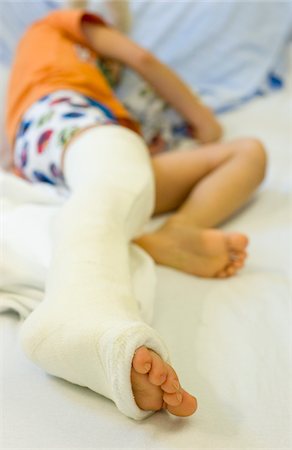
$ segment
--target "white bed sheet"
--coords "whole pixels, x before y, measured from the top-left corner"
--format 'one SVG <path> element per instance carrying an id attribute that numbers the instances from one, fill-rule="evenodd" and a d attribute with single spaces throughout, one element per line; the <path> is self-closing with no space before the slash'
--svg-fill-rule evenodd
<path id="1" fill-rule="evenodd" d="M 183 385 L 199 398 L 199 410 L 193 417 L 185 419 L 175 418 L 161 411 L 140 424 L 121 415 L 112 402 L 85 389 L 47 375 L 25 358 L 19 347 L 18 334 L 20 323 L 16 315 L 8 314 L 0 316 L 1 382 L 1 434 L 0 447 L 4 449 L 73 449 L 111 449 L 115 448 L 136 449 L 291 449 L 291 291 L 291 163 L 292 137 L 291 133 L 292 105 L 291 87 L 284 90 L 267 98 L 259 98 L 241 109 L 223 116 L 227 137 L 247 135 L 257 136 L 265 142 L 269 156 L 269 168 L 266 180 L 250 204 L 223 228 L 244 231 L 250 236 L 250 255 L 246 266 L 238 276 L 227 280 L 205 280 L 183 274 L 167 268 L 157 267 L 158 284 L 154 315 L 154 326 L 161 334 L 171 350 L 172 361 L 180 376 Z M 149 225 L 154 228 L 161 221 L 157 219 Z"/>

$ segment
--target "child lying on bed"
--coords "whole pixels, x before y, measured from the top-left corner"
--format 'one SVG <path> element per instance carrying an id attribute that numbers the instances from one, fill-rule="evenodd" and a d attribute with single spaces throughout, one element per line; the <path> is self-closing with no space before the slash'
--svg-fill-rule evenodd
<path id="1" fill-rule="evenodd" d="M 170 363 L 167 349 L 159 335 L 141 319 L 132 291 L 129 267 L 129 242 L 133 240 L 159 263 L 197 276 L 224 278 L 234 275 L 244 264 L 248 239 L 242 233 L 230 233 L 213 229 L 242 206 L 262 180 L 265 172 L 265 152 L 260 142 L 254 139 L 244 139 L 222 144 L 212 143 L 220 138 L 221 128 L 213 115 L 170 69 L 118 31 L 107 26 L 100 17 L 77 10 L 65 10 L 52 13 L 31 27 L 20 42 L 11 75 L 7 111 L 7 132 L 14 155 L 15 168 L 28 180 L 66 186 L 71 194 L 61 209 L 55 224 L 53 258 L 47 281 L 45 299 L 23 324 L 21 336 L 24 349 L 33 361 L 50 373 L 93 390 L 113 400 L 123 413 L 135 419 L 141 419 L 162 408 L 177 416 L 192 415 L 197 407 L 196 399 L 181 387 L 176 373 Z M 171 105 L 181 114 L 193 131 L 194 137 L 204 145 L 195 151 L 183 151 L 159 154 L 151 158 L 136 122 L 114 95 L 106 79 L 96 64 L 96 59 L 104 59 L 124 64 L 135 70 Z M 158 231 L 141 235 L 141 229 L 151 215 L 176 211 Z"/>

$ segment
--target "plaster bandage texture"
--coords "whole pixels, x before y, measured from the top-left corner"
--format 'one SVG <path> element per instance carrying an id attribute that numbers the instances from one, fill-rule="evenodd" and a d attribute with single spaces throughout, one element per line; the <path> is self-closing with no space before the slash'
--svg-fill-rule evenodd
<path id="1" fill-rule="evenodd" d="M 142 320 L 132 287 L 129 256 L 130 241 L 141 229 L 152 213 L 154 200 L 154 181 L 147 149 L 140 137 L 130 130 L 114 125 L 88 129 L 72 142 L 67 150 L 64 168 L 65 177 L 72 194 L 58 214 L 54 229 L 52 263 L 49 270 L 44 300 L 23 324 L 21 332 L 21 343 L 28 357 L 49 373 L 90 389 L 113 400 L 121 412 L 137 421 L 151 415 L 153 411 L 143 411 L 136 405 L 132 391 L 130 377 L 132 359 L 137 348 L 143 345 L 154 350 L 165 360 L 169 361 L 167 348 L 157 332 Z"/>

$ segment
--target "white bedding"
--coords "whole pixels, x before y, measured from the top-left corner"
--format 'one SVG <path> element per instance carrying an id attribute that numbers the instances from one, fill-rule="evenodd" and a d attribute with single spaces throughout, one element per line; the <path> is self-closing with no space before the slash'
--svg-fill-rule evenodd
<path id="1" fill-rule="evenodd" d="M 177 71 L 181 76 L 194 90 L 198 92 L 205 102 L 219 113 L 242 103 L 260 92 L 266 93 L 278 87 L 285 78 L 286 56 L 286 43 L 292 39 L 292 1 L 281 2 L 273 0 L 265 1 L 240 1 L 236 0 L 196 1 L 186 0 L 182 1 L 168 0 L 162 1 L 140 0 L 129 0 L 133 17 L 133 24 L 131 35 L 135 41 L 155 52 L 159 57 Z M 134 88 L 130 85 L 137 82 L 135 77 L 127 76 L 125 82 L 121 84 L 120 95 L 126 95 Z"/>
<path id="2" fill-rule="evenodd" d="M 12 314 L 0 315 L 1 349 L 1 448 L 60 449 L 68 448 L 203 449 L 291 449 L 291 382 L 291 361 L 288 356 L 291 349 L 291 247 L 291 129 L 292 101 L 291 88 L 286 89 L 267 98 L 259 98 L 243 108 L 222 117 L 227 137 L 254 135 L 261 138 L 265 142 L 269 156 L 269 170 L 266 179 L 259 192 L 247 207 L 224 227 L 244 231 L 250 236 L 250 255 L 245 269 L 236 277 L 226 280 L 204 280 L 161 267 L 157 268 L 158 284 L 154 309 L 154 327 L 161 333 L 170 349 L 173 362 L 185 386 L 199 397 L 199 409 L 196 415 L 187 419 L 175 418 L 160 412 L 142 423 L 136 423 L 121 415 L 110 401 L 85 389 L 46 375 L 26 359 L 20 350 L 17 338 L 20 321 Z M 156 226 L 161 220 L 157 219 L 149 226 Z M 7 189 L 0 196 L 10 196 Z"/>

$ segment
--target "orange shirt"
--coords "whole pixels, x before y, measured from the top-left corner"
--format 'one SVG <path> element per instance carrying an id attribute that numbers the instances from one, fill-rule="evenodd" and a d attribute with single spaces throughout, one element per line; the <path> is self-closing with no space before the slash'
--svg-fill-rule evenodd
<path id="1" fill-rule="evenodd" d="M 79 10 L 61 10 L 51 13 L 43 19 L 34 23 L 25 34 L 18 46 L 10 80 L 8 93 L 6 115 L 6 130 L 10 146 L 12 148 L 20 121 L 24 113 L 32 104 L 43 96 L 60 89 L 71 89 L 89 96 L 106 105 L 117 117 L 120 123 L 138 132 L 139 127 L 114 94 L 102 73 L 96 65 L 98 56 L 91 47 L 82 31 L 81 22 L 85 20 L 98 24 L 106 26 L 105 22 L 98 16 Z"/>

